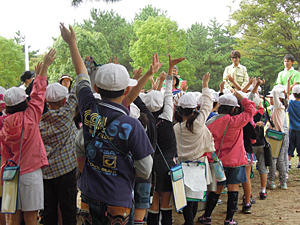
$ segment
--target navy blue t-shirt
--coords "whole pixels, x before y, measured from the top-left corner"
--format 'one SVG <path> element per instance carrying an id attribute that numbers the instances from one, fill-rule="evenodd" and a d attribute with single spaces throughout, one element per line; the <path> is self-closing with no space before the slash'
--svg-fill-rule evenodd
<path id="1" fill-rule="evenodd" d="M 290 121 L 290 129 L 291 129 L 295 130 L 300 131 L 300 102 L 296 100 L 290 100 L 289 103 L 289 107 L 288 109 Z"/>
<path id="2" fill-rule="evenodd" d="M 86 149 L 86 155 L 85 164 L 79 184 L 79 188 L 84 196 L 88 197 L 94 200 L 116 206 L 131 207 L 132 199 L 132 191 L 134 183 L 135 175 L 133 160 L 139 160 L 144 158 L 153 153 L 153 149 L 144 129 L 138 120 L 128 116 L 129 112 L 124 106 L 107 100 L 103 100 L 99 103 L 94 97 L 89 87 L 84 87 L 79 90 L 78 99 L 79 108 L 82 117 L 84 138 Z M 101 130 L 95 139 L 92 138 L 96 121 L 97 121 L 97 130 Z M 94 149 L 86 145 L 91 138 L 93 143 Z M 112 121 L 116 114 L 122 115 Z M 115 149 L 112 144 L 122 152 L 122 153 Z M 106 133 L 103 131 L 102 126 L 105 127 Z M 101 116 L 101 120 L 98 116 L 98 111 Z M 108 126 L 105 125 L 110 122 Z"/>

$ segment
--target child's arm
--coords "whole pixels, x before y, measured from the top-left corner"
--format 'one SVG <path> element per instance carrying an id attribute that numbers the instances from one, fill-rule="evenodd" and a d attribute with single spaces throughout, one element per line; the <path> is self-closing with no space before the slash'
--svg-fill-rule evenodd
<path id="1" fill-rule="evenodd" d="M 48 77 L 48 73 L 47 72 L 49 67 L 53 62 L 56 58 L 56 50 L 54 49 L 52 49 L 45 55 L 44 60 L 42 65 L 42 67 L 39 63 L 37 67 L 41 66 L 40 73 L 39 75 L 43 77 Z M 36 68 L 37 70 L 39 69 L 37 68 Z"/>
<path id="2" fill-rule="evenodd" d="M 150 76 L 157 72 L 159 70 L 163 63 L 159 63 L 159 59 L 158 54 L 153 54 L 153 61 L 149 69 L 145 74 L 145 75 L 140 78 L 137 85 L 134 87 L 132 87 L 130 91 L 125 97 L 126 103 L 128 107 L 133 101 L 134 101 L 141 91 L 143 87 L 144 87 Z"/>
<path id="3" fill-rule="evenodd" d="M 243 90 L 241 91 L 246 93 L 249 87 L 250 87 L 254 80 L 253 76 L 250 80 L 249 78 L 249 81 L 246 86 L 242 89 Z"/>
<path id="4" fill-rule="evenodd" d="M 70 31 L 67 29 L 63 23 L 60 23 L 60 25 L 61 35 L 64 40 L 69 46 L 70 51 L 73 64 L 75 70 L 77 75 L 82 73 L 83 74 L 88 74 L 87 70 L 81 57 L 77 47 L 76 40 L 76 36 L 72 26 L 69 26 Z"/>
<path id="5" fill-rule="evenodd" d="M 223 93 L 225 86 L 225 82 L 227 82 L 223 80 L 219 85 L 220 90 L 219 93 Z"/>
<path id="6" fill-rule="evenodd" d="M 172 90 L 173 74 L 173 70 L 174 66 L 184 60 L 185 60 L 185 57 L 178 58 L 173 60 L 169 54 L 169 67 L 168 74 L 166 77 L 166 85 L 164 95 L 164 104 L 163 113 L 158 117 L 168 121 L 172 122 L 173 116 L 173 97 Z"/>
<path id="7" fill-rule="evenodd" d="M 160 74 L 159 79 L 159 83 L 157 89 L 159 91 L 161 91 L 162 86 L 166 78 L 166 74 L 167 75 L 164 71 Z"/>
<path id="8" fill-rule="evenodd" d="M 229 81 L 233 84 L 236 89 L 237 90 L 241 90 L 241 88 L 238 83 L 236 83 L 233 76 L 229 75 L 227 77 Z"/>
<path id="9" fill-rule="evenodd" d="M 257 93 L 258 95 L 258 88 L 261 84 L 265 83 L 265 80 L 261 80 L 259 77 L 258 79 L 255 86 L 251 92 L 254 94 Z"/>

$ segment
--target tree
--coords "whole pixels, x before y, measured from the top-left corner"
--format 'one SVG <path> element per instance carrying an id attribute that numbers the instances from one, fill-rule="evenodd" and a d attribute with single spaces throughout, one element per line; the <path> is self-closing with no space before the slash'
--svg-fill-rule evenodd
<path id="1" fill-rule="evenodd" d="M 88 55 L 94 55 L 95 62 L 108 63 L 108 56 L 111 54 L 109 48 L 108 44 L 105 38 L 101 33 L 95 32 L 93 33 L 85 30 L 79 27 L 73 27 L 76 34 L 77 40 L 77 45 L 80 53 L 83 59 Z M 68 45 L 64 41 L 60 35 L 56 41 L 51 48 L 55 48 L 57 51 L 57 57 L 49 69 L 50 83 L 58 81 L 59 77 L 63 74 L 68 74 L 74 78 L 76 77 L 75 70 L 74 70 Z"/>
<path id="2" fill-rule="evenodd" d="M 22 50 L 22 46 L 15 43 L 14 43 L 13 39 L 7 39 L 3 37 L 0 36 L 0 86 L 4 86 L 2 87 L 7 88 L 14 86 L 16 86 L 20 84 L 20 80 L 19 78 L 24 71 L 25 64 L 24 55 Z"/>
<path id="3" fill-rule="evenodd" d="M 191 90 L 195 90 L 200 91 L 202 86 L 202 77 L 206 72 L 210 72 L 211 74 L 210 88 L 217 90 L 219 89 L 219 84 L 223 79 L 223 74 L 225 67 L 231 63 L 229 56 L 230 52 L 233 50 L 231 46 L 234 42 L 234 38 L 231 37 L 228 30 L 223 25 L 219 23 L 215 19 L 210 21 L 209 25 L 206 28 L 204 25 L 197 23 L 193 24 L 187 31 L 187 40 L 186 55 L 188 60 L 194 65 L 196 69 L 195 76 L 197 78 L 194 84 L 190 86 Z"/>
<path id="4" fill-rule="evenodd" d="M 133 38 L 134 33 L 133 30 L 133 26 L 131 23 L 127 23 L 126 20 L 112 10 L 110 11 L 101 11 L 96 9 L 92 9 L 90 13 L 91 13 L 91 19 L 85 20 L 83 25 L 81 25 L 83 28 L 92 32 L 99 32 L 103 34 L 107 41 L 109 45 L 110 50 L 112 54 L 110 57 L 117 56 L 119 59 L 119 63 L 123 65 L 130 71 L 132 70 L 130 63 L 132 60 L 129 54 L 129 45 Z M 97 63 L 102 63 L 101 61 Z"/>
<path id="5" fill-rule="evenodd" d="M 132 66 L 135 68 L 142 67 L 144 73 L 148 70 L 149 66 L 152 61 L 152 53 L 158 53 L 160 61 L 164 63 L 160 71 L 168 71 L 168 55 L 171 54 L 172 58 L 176 58 L 180 57 L 185 56 L 186 46 L 186 35 L 184 30 L 178 28 L 178 26 L 176 22 L 164 17 L 149 17 L 146 21 L 142 21 L 138 20 L 134 22 L 134 28 L 137 39 L 130 48 L 130 55 L 133 60 Z M 187 80 L 190 85 L 195 78 L 193 77 L 195 69 L 190 63 L 187 59 L 182 62 L 178 66 L 181 78 Z M 147 88 L 150 87 L 148 83 Z M 158 74 L 155 76 L 159 76 L 159 72 Z"/>
<path id="6" fill-rule="evenodd" d="M 24 45 L 25 40 L 25 36 L 24 36 L 21 34 L 20 30 L 16 32 L 16 35 L 18 36 L 14 36 L 14 39 L 15 43 L 16 43 L 22 46 L 23 47 L 23 51 L 25 54 L 25 43 Z M 39 50 L 35 50 L 31 51 L 30 49 L 31 47 L 29 44 L 28 49 L 29 61 L 32 58 L 36 58 L 36 54 L 40 51 Z"/>
<path id="7" fill-rule="evenodd" d="M 300 11 L 300 2 L 296 0 L 242 0 L 240 4 L 240 9 L 239 9 L 232 13 L 231 18 L 236 24 L 230 27 L 230 29 L 233 35 L 239 34 L 243 36 L 238 39 L 238 47 L 242 48 L 245 55 L 254 55 L 261 57 L 268 56 L 279 57 L 282 59 L 284 55 L 288 53 L 293 55 L 298 63 L 300 59 L 300 25 L 299 21 Z M 259 51 L 250 51 L 254 48 Z"/>
<path id="8" fill-rule="evenodd" d="M 78 6 L 83 3 L 83 0 L 71 0 L 72 7 L 73 6 Z M 107 3 L 112 2 L 112 3 L 120 1 L 121 0 L 95 0 L 93 1 L 98 2 L 103 1 Z"/>
<path id="9" fill-rule="evenodd" d="M 145 21 L 151 16 L 152 17 L 157 17 L 162 16 L 167 17 L 167 11 L 164 11 L 160 9 L 155 8 L 157 7 L 152 7 L 152 5 L 149 5 L 142 9 L 139 9 L 142 11 L 138 14 L 135 14 L 135 16 L 134 21 L 138 20 Z"/>

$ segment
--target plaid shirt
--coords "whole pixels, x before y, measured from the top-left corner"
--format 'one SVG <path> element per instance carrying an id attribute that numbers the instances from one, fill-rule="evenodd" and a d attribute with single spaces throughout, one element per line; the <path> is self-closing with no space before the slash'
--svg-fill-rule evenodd
<path id="1" fill-rule="evenodd" d="M 72 91 L 64 107 L 57 110 L 50 110 L 42 116 L 41 121 L 39 125 L 41 135 L 46 151 L 47 157 L 50 165 L 43 168 L 43 179 L 51 179 L 59 177 L 73 170 L 77 165 L 74 145 L 77 129 L 73 121 L 73 117 L 77 100 L 75 95 Z"/>

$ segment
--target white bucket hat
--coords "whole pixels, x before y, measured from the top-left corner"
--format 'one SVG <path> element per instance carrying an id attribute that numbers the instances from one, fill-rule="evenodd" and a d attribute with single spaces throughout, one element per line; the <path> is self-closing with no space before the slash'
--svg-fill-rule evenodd
<path id="1" fill-rule="evenodd" d="M 48 103 L 49 102 L 57 102 L 67 97 L 68 93 L 68 89 L 64 86 L 63 86 L 59 83 L 52 83 L 47 86 L 45 97 Z"/>

